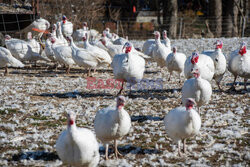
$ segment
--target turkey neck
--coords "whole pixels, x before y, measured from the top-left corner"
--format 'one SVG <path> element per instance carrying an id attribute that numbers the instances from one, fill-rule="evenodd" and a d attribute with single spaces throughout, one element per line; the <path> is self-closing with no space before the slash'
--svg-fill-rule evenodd
<path id="1" fill-rule="evenodd" d="M 63 25 L 58 26 L 58 30 L 57 28 L 58 32 L 58 37 L 61 37 L 62 35 L 62 27 L 61 26 Z"/>
<path id="2" fill-rule="evenodd" d="M 69 132 L 72 136 L 72 138 L 75 131 L 76 133 L 77 129 L 75 122 L 73 123 L 75 124 L 71 125 L 68 123 L 67 127 Z"/>
<path id="3" fill-rule="evenodd" d="M 215 52 L 220 53 L 222 53 L 221 48 L 217 48 L 216 47 Z"/>
<path id="4" fill-rule="evenodd" d="M 52 36 L 55 37 L 56 37 L 56 30 L 52 30 Z"/>
<path id="5" fill-rule="evenodd" d="M 161 44 L 160 37 L 159 37 L 156 39 L 155 40 L 156 45 L 160 45 Z"/>
<path id="6" fill-rule="evenodd" d="M 187 109 L 186 112 L 187 116 L 186 119 L 187 123 L 190 123 L 193 119 L 193 108 L 189 109 Z"/>
<path id="7" fill-rule="evenodd" d="M 117 105 L 116 110 L 116 116 L 115 114 L 116 119 L 118 122 L 119 124 L 121 122 L 123 118 L 123 114 L 124 110 L 123 107 L 119 108 L 118 107 Z"/>
<path id="8" fill-rule="evenodd" d="M 78 47 L 74 44 L 73 39 L 71 39 L 70 43 L 71 49 L 72 47 L 72 51 L 75 55 L 76 54 L 76 50 Z"/>
<path id="9" fill-rule="evenodd" d="M 84 42 L 84 47 L 85 49 L 89 47 L 90 45 L 88 39 L 88 37 Z"/>

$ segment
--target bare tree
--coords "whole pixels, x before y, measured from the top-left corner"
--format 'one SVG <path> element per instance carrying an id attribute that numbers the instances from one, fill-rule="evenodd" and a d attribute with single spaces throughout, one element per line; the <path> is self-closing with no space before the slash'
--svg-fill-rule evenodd
<path id="1" fill-rule="evenodd" d="M 238 23 L 239 35 L 244 35 L 244 33 L 246 21 L 248 14 L 249 11 L 247 7 L 248 7 L 248 0 L 239 0 L 239 2 L 235 1 L 234 2 L 239 12 L 239 21 Z"/>
<path id="2" fill-rule="evenodd" d="M 222 28 L 222 0 L 210 0 L 209 7 L 209 22 L 210 28 L 215 37 L 219 37 L 221 36 Z"/>
<path id="3" fill-rule="evenodd" d="M 170 37 L 172 38 L 176 38 L 177 32 L 177 23 L 178 15 L 177 17 L 178 7 L 177 0 L 164 0 L 163 3 L 163 24 L 167 26 L 166 27 L 168 31 Z"/>
<path id="4" fill-rule="evenodd" d="M 112 9 L 111 6 L 111 4 L 108 9 L 109 11 L 109 16 L 112 20 L 117 21 L 120 19 L 121 12 L 121 8 L 116 9 Z"/>
<path id="5" fill-rule="evenodd" d="M 237 36 L 238 36 L 238 27 L 237 23 L 238 11 L 237 7 L 235 3 L 237 1 L 238 3 L 238 0 L 224 0 L 223 3 L 224 4 L 223 9 L 223 21 L 224 23 L 223 28 L 224 36 L 228 37 Z"/>
<path id="6" fill-rule="evenodd" d="M 88 22 L 89 26 L 92 27 L 94 22 L 104 16 L 105 12 L 105 8 L 104 4 L 105 0 L 45 0 L 41 2 L 40 1 L 41 16 L 46 16 L 44 17 L 49 18 L 49 21 L 53 23 L 54 22 L 59 21 L 57 20 L 61 18 L 61 15 L 66 15 L 74 25 L 77 25 L 73 27 L 76 28 L 79 26 L 81 26 L 84 21 Z"/>

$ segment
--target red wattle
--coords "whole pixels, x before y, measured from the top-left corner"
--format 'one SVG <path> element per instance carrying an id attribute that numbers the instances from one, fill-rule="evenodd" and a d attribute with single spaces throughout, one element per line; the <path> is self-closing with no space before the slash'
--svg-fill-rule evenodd
<path id="1" fill-rule="evenodd" d="M 216 45 L 216 49 L 222 49 L 222 44 L 218 45 Z"/>
<path id="2" fill-rule="evenodd" d="M 187 111 L 188 110 L 189 110 L 193 108 L 193 105 L 189 104 L 186 106 Z"/>
<path id="3" fill-rule="evenodd" d="M 131 51 L 132 47 L 127 47 L 125 53 L 129 53 Z"/>
<path id="4" fill-rule="evenodd" d="M 240 49 L 239 54 L 243 56 L 246 52 L 246 47 L 242 47 L 244 48 Z"/>
<path id="5" fill-rule="evenodd" d="M 74 123 L 74 121 L 72 120 L 70 120 L 70 125 L 73 125 Z"/>
<path id="6" fill-rule="evenodd" d="M 191 63 L 194 64 L 198 63 L 199 56 L 198 58 L 198 56 L 196 57 L 192 57 L 191 59 Z"/>

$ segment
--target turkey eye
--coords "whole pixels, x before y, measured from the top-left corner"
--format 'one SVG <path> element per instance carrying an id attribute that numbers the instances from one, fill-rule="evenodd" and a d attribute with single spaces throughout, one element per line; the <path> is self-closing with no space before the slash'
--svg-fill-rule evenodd
<path id="1" fill-rule="evenodd" d="M 218 60 L 219 59 L 215 58 L 215 61 L 218 62 Z"/>

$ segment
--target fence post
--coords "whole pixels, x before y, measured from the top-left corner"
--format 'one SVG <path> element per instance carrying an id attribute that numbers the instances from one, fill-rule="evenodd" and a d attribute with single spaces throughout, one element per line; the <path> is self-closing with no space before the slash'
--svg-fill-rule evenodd
<path id="1" fill-rule="evenodd" d="M 5 33 L 6 35 L 6 28 L 4 18 L 3 13 L 2 15 L 3 25 Z"/>
<path id="2" fill-rule="evenodd" d="M 116 23 L 117 34 L 119 37 L 119 20 L 117 20 Z"/>
<path id="3" fill-rule="evenodd" d="M 180 18 L 180 23 L 179 36 L 179 40 L 181 38 L 182 32 L 182 26 L 183 18 Z"/>
<path id="4" fill-rule="evenodd" d="M 244 37 L 244 33 L 245 25 L 246 18 L 244 17 L 243 16 L 243 20 L 242 31 L 242 37 Z"/>
<path id="5" fill-rule="evenodd" d="M 19 20 L 16 12 L 15 16 L 16 14 L 16 18 L 18 25 L 17 23 L 20 36 L 20 40 L 21 39 L 21 35 L 20 30 Z"/>

